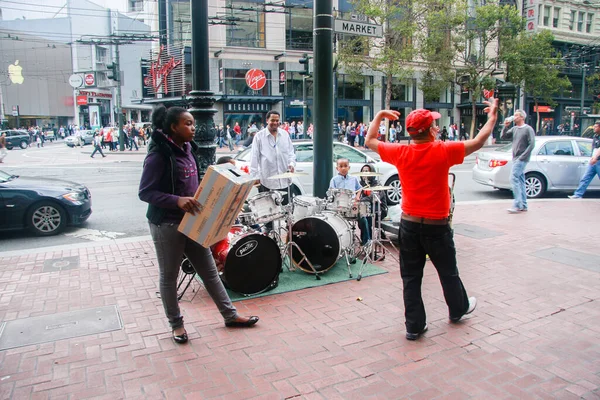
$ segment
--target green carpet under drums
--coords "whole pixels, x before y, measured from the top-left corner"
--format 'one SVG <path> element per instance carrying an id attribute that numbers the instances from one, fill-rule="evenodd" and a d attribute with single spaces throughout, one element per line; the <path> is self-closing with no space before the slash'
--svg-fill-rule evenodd
<path id="1" fill-rule="evenodd" d="M 268 291 L 258 294 L 249 296 L 243 295 L 228 289 L 229 295 L 232 301 L 238 301 L 288 292 L 309 288 L 317 287 L 340 282 L 356 279 L 361 265 L 362 260 L 357 260 L 356 264 L 351 264 L 351 269 L 353 278 L 349 278 L 348 274 L 348 270 L 344 259 L 340 259 L 337 264 L 326 272 L 320 275 L 321 279 L 317 280 L 313 274 L 306 273 L 302 270 L 298 269 L 292 272 L 289 271 L 284 261 L 283 271 L 279 275 L 279 283 L 277 287 Z M 363 270 L 362 278 L 387 273 L 388 271 L 375 265 L 370 264 L 366 264 Z"/>

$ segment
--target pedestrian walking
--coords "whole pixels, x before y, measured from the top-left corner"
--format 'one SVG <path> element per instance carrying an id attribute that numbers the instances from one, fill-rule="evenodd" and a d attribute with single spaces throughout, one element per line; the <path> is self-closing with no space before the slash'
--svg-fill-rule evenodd
<path id="1" fill-rule="evenodd" d="M 3 161 L 7 154 L 6 143 L 6 132 L 2 132 L 2 133 L 0 136 L 0 163 L 3 163 Z"/>
<path id="2" fill-rule="evenodd" d="M 514 114 L 513 119 L 509 118 L 506 119 L 500 135 L 502 139 L 512 139 L 512 148 L 513 162 L 510 179 L 514 198 L 513 206 L 507 210 L 510 213 L 526 212 L 528 210 L 524 171 L 530 159 L 531 154 L 535 144 L 535 130 L 529 125 L 525 124 L 526 113 L 522 110 L 516 110 Z M 509 129 L 507 128 L 513 121 L 515 126 Z"/>
<path id="3" fill-rule="evenodd" d="M 234 150 L 234 143 L 231 130 L 230 127 L 230 125 L 227 125 L 226 128 L 226 136 L 227 144 L 229 148 L 230 152 Z"/>
<path id="4" fill-rule="evenodd" d="M 485 125 L 474 139 L 461 142 L 447 142 L 435 141 L 439 128 L 435 121 L 442 116 L 438 113 L 423 109 L 417 109 L 408 115 L 405 122 L 406 132 L 411 135 L 412 143 L 407 145 L 381 142 L 377 140 L 378 130 L 382 119 L 397 120 L 400 116 L 399 111 L 383 110 L 377 113 L 369 128 L 366 141 L 367 146 L 381 156 L 382 161 L 395 165 L 400 176 L 402 191 L 402 212 L 399 231 L 399 251 L 405 313 L 406 336 L 407 340 L 416 340 L 428 329 L 425 310 L 421 291 L 425 262 L 428 254 L 437 271 L 441 283 L 451 322 L 458 322 L 465 314 L 469 314 L 475 309 L 477 302 L 475 297 L 469 297 L 459 276 L 452 230 L 448 219 L 451 203 L 448 182 L 448 174 L 451 166 L 463 163 L 465 157 L 481 149 L 492 132 L 497 119 L 497 110 L 498 100 L 494 98 L 493 102 L 485 102 L 488 119 Z"/>
<path id="5" fill-rule="evenodd" d="M 594 136 L 593 134 L 592 151 L 592 156 L 590 160 L 586 171 L 581 179 L 577 188 L 573 195 L 567 196 L 571 199 L 581 199 L 585 193 L 589 185 L 597 174 L 600 179 L 600 164 L 597 162 L 600 157 L 600 120 L 593 125 Z"/>
<path id="6" fill-rule="evenodd" d="M 167 111 L 166 107 L 160 105 L 152 112 L 153 134 L 144 163 L 139 189 L 139 198 L 148 204 L 147 217 L 156 252 L 159 269 L 159 287 L 164 310 L 172 331 L 172 339 L 179 344 L 187 343 L 188 338 L 177 297 L 177 280 L 182 260 L 186 256 L 200 277 L 206 290 L 213 300 L 222 316 L 227 327 L 251 327 L 260 319 L 256 316 L 246 317 L 239 316 L 227 293 L 219 276 L 215 262 L 210 249 L 202 246 L 177 230 L 185 212 L 197 213 L 202 205 L 194 198 L 200 179 L 199 172 L 198 147 L 194 142 L 195 124 L 194 117 L 185 109 L 178 107 L 172 107 Z"/>
<path id="7" fill-rule="evenodd" d="M 102 149 L 102 135 L 96 132 L 93 139 L 93 143 L 95 148 L 90 157 L 93 158 L 97 151 L 98 152 L 103 156 L 101 157 L 107 157 L 103 154 Z"/>

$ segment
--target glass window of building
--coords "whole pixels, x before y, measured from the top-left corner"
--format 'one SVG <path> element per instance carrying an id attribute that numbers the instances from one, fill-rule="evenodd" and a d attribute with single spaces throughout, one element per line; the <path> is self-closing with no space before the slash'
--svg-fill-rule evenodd
<path id="1" fill-rule="evenodd" d="M 592 26 L 594 14 L 590 13 L 587 14 L 586 32 L 587 33 L 591 33 L 592 31 Z"/>
<path id="2" fill-rule="evenodd" d="M 301 75 L 300 72 L 292 71 L 287 71 L 286 74 L 287 81 L 286 88 L 286 96 L 296 99 L 302 99 L 303 95 L 303 79 L 304 75 Z M 313 97 L 313 82 L 312 78 L 306 78 L 306 84 L 307 98 Z"/>
<path id="3" fill-rule="evenodd" d="M 191 13 L 190 0 L 186 1 L 169 1 L 168 4 L 170 8 L 170 12 L 169 17 L 171 21 L 171 26 L 169 38 L 170 43 L 178 45 L 182 43 L 190 43 L 191 39 Z"/>
<path id="4" fill-rule="evenodd" d="M 256 2 L 248 1 L 227 0 L 226 7 L 229 17 L 235 18 L 239 18 L 235 25 L 227 25 L 226 45 L 231 46 L 261 48 L 265 48 L 265 17 L 266 13 L 261 10 Z"/>
<path id="5" fill-rule="evenodd" d="M 392 94 L 391 101 L 413 101 L 413 82 L 406 83 L 402 82 L 397 78 L 393 78 L 392 83 Z M 385 93 L 387 86 L 387 82 L 386 78 L 383 78 L 382 85 L 382 92 L 385 99 Z"/>
<path id="6" fill-rule="evenodd" d="M 543 25 L 545 26 L 549 26 L 550 17 L 551 11 L 551 6 L 544 6 L 543 21 Z"/>
<path id="7" fill-rule="evenodd" d="M 286 18 L 286 48 L 288 49 L 305 50 L 312 51 L 313 47 L 313 15 L 312 4 L 301 3 L 301 5 L 296 1 L 287 0 L 286 4 L 292 6 L 299 6 L 290 8 Z"/>
<path id="8" fill-rule="evenodd" d="M 571 10 L 571 17 L 569 25 L 569 29 L 572 31 L 574 30 L 575 26 L 576 15 L 576 11 L 575 10 Z"/>
<path id="9" fill-rule="evenodd" d="M 577 30 L 578 32 L 582 32 L 583 30 L 583 25 L 585 17 L 585 12 L 581 12 L 581 10 L 578 14 Z"/>
<path id="10" fill-rule="evenodd" d="M 361 100 L 365 98 L 365 77 L 357 78 L 355 79 L 348 75 L 338 75 L 338 97 L 345 99 L 356 99 Z"/>
<path id="11" fill-rule="evenodd" d="M 554 11 L 553 24 L 551 25 L 555 28 L 558 28 L 559 26 L 560 18 L 560 14 L 561 8 L 555 6 Z"/>
<path id="12" fill-rule="evenodd" d="M 267 82 L 263 89 L 259 90 L 253 90 L 246 84 L 245 76 L 248 70 L 246 69 L 225 69 L 224 90 L 224 94 L 231 96 L 239 95 L 248 96 L 266 96 L 270 95 L 271 79 L 271 71 L 267 70 L 263 70 L 266 76 Z"/>

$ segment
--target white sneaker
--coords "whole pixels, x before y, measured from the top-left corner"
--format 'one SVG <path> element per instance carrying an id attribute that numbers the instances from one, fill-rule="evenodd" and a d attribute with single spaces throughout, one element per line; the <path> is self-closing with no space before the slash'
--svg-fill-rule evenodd
<path id="1" fill-rule="evenodd" d="M 507 209 L 508 213 L 515 214 L 519 213 L 520 211 L 519 209 L 515 208 L 511 208 Z"/>
<path id="2" fill-rule="evenodd" d="M 475 310 L 477 303 L 477 299 L 474 297 L 469 297 L 468 302 L 469 300 L 469 305 L 467 310 L 463 316 L 471 313 Z M 460 317 L 450 317 L 450 321 L 453 322 L 457 322 L 461 320 L 462 316 Z"/>
<path id="3" fill-rule="evenodd" d="M 569 195 L 568 198 L 571 199 L 582 199 L 582 197 L 574 195 Z"/>

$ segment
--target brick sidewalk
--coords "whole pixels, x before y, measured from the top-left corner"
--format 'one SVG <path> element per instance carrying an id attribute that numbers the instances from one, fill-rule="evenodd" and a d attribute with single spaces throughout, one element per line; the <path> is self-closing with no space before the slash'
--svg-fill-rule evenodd
<path id="1" fill-rule="evenodd" d="M 3 322 L 54 313 L 117 305 L 125 329 L 0 351 L 0 399 L 123 399 L 241 399 L 252 398 L 275 399 L 295 398 L 318 399 L 409 398 L 413 399 L 600 398 L 600 284 L 598 263 L 591 263 L 585 254 L 600 258 L 595 234 L 600 222 L 600 201 L 559 201 L 532 201 L 528 214 L 507 215 L 508 202 L 456 206 L 455 221 L 459 268 L 469 294 L 479 297 L 477 310 L 458 324 L 449 324 L 439 282 L 431 265 L 427 266 L 423 289 L 430 330 L 419 340 L 411 343 L 404 338 L 402 287 L 397 265 L 389 256 L 383 266 L 391 273 L 332 285 L 235 303 L 242 315 L 258 314 L 262 319 L 253 330 L 226 329 L 214 305 L 203 290 L 190 302 L 193 293 L 187 293 L 182 304 L 191 341 L 182 347 L 172 342 L 157 291 L 157 269 L 152 241 L 92 243 L 87 248 L 44 250 L 13 256 L 0 253 L 0 317 Z M 42 272 L 45 259 L 78 255 L 80 268 L 55 272 Z M 541 251 L 558 247 L 554 261 L 539 257 Z M 458 232 L 483 233 L 498 236 L 477 239 Z M 565 259 L 563 254 L 573 254 L 573 260 Z"/>

